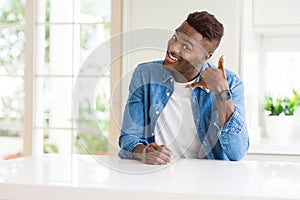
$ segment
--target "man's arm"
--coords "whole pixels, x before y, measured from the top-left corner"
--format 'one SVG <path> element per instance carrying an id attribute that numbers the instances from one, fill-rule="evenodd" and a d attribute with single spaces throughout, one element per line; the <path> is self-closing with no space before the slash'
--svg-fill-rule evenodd
<path id="1" fill-rule="evenodd" d="M 219 117 L 219 125 L 220 127 L 224 126 L 225 123 L 228 122 L 228 121 L 232 115 L 234 111 L 234 104 L 232 99 L 227 100 L 225 101 L 221 99 L 217 99 L 216 101 Z"/>
<path id="2" fill-rule="evenodd" d="M 144 96 L 143 83 L 141 77 L 142 69 L 139 67 L 137 67 L 133 74 L 130 84 L 129 89 L 129 96 L 124 110 L 122 127 L 121 132 L 119 139 L 119 145 L 121 149 L 119 153 L 119 157 L 127 159 L 136 159 L 140 160 L 145 163 L 150 164 L 165 164 L 171 161 L 171 151 L 166 147 L 162 145 L 158 145 L 154 143 L 149 144 L 144 135 L 146 122 L 144 121 L 145 117 L 144 106 Z"/>
<path id="3" fill-rule="evenodd" d="M 247 152 L 249 145 L 249 140 L 245 120 L 244 94 L 243 85 L 239 78 L 235 77 L 232 78 L 232 80 L 230 88 L 226 79 L 226 75 L 225 70 L 223 64 L 224 60 L 223 55 L 219 60 L 218 69 L 208 68 L 201 74 L 201 78 L 199 82 L 194 83 L 189 87 L 199 87 L 203 88 L 207 90 L 211 90 L 215 94 L 216 98 L 216 103 L 218 114 L 218 118 L 219 122 L 218 127 L 220 131 L 216 137 L 214 142 L 220 141 L 221 146 L 226 154 L 230 160 L 240 160 Z M 232 97 L 228 98 L 221 98 L 220 96 L 222 92 L 227 91 L 231 92 L 232 89 Z M 218 133 L 211 132 L 211 134 L 216 134 Z M 215 126 L 213 122 L 211 126 Z M 213 128 L 209 130 L 217 130 Z"/>
<path id="4" fill-rule="evenodd" d="M 216 69 L 212 68 L 208 68 L 202 72 L 201 77 L 199 82 L 192 83 L 189 87 L 199 87 L 203 88 L 207 91 L 211 90 L 215 93 L 216 99 L 217 107 L 219 115 L 219 126 L 222 127 L 230 118 L 234 111 L 234 104 L 232 98 L 225 100 L 222 98 L 217 98 L 221 95 L 226 91 L 230 91 L 227 80 L 226 79 L 226 74 L 224 66 L 224 56 L 222 55 L 219 60 L 218 63 L 218 68 Z"/>

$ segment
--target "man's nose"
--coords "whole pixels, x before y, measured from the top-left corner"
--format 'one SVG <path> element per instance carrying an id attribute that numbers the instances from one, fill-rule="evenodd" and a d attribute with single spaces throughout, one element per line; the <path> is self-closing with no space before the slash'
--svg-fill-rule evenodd
<path id="1" fill-rule="evenodd" d="M 172 52 L 179 55 L 181 51 L 181 47 L 179 43 L 172 43 L 174 44 L 170 45 L 170 48 L 171 52 Z"/>

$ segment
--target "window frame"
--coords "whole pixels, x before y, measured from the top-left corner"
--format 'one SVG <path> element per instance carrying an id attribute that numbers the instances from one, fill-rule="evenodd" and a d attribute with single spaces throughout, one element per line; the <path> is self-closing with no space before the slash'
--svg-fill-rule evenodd
<path id="1" fill-rule="evenodd" d="M 36 31 L 38 26 L 36 22 L 37 10 L 37 6 L 38 0 L 34 0 L 30 1 L 26 1 L 25 8 L 25 32 L 26 42 L 24 47 L 25 57 L 24 64 L 25 62 L 24 83 L 25 84 L 24 89 L 25 93 L 24 106 L 23 138 L 23 155 L 27 156 L 36 155 L 37 149 L 36 150 L 38 140 L 35 134 L 35 127 L 34 123 L 35 119 L 34 112 L 35 114 L 35 89 L 36 85 L 35 80 L 35 68 L 36 62 L 35 58 L 36 52 Z M 121 33 L 122 29 L 121 18 L 122 20 L 122 5 L 119 1 L 111 0 L 111 20 L 110 24 L 111 32 L 111 36 Z M 121 113 L 114 113 L 114 119 L 111 118 L 109 121 L 110 138 L 109 139 L 109 152 L 116 152 L 117 140 L 119 133 L 119 128 L 118 124 L 120 124 Z M 110 80 L 111 88 L 113 88 L 121 76 L 121 58 L 119 60 L 113 63 L 111 67 L 111 71 Z M 74 142 L 72 139 L 72 146 L 74 146 Z M 119 45 L 121 48 L 121 40 Z M 119 51 L 114 53 L 120 53 Z M 115 102 L 119 105 L 119 102 Z"/>

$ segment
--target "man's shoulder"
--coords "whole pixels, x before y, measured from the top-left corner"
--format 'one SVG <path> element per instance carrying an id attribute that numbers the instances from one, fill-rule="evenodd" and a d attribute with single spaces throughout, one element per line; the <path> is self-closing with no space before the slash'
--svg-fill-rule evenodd
<path id="1" fill-rule="evenodd" d="M 137 68 L 148 68 L 153 69 L 153 67 L 155 67 L 162 68 L 163 66 L 163 60 L 158 60 L 154 61 L 150 61 L 141 63 L 137 65 Z"/>
<path id="2" fill-rule="evenodd" d="M 146 62 L 138 64 L 135 70 L 139 72 L 139 73 L 146 74 L 163 74 L 167 72 L 166 68 L 164 67 L 163 62 L 162 60 L 156 60 L 158 61 L 154 61 Z"/>
<path id="3" fill-rule="evenodd" d="M 158 61 L 145 62 L 138 65 L 135 69 L 134 75 L 133 76 L 134 78 L 141 77 L 143 81 L 154 82 L 159 82 L 159 83 L 164 81 L 171 77 L 171 75 L 170 73 L 163 64 L 163 61 L 161 60 L 156 60 Z"/>

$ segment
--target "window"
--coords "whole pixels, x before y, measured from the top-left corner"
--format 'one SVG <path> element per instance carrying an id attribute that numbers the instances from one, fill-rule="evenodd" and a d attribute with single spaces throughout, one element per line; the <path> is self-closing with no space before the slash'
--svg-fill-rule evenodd
<path id="1" fill-rule="evenodd" d="M 289 36 L 285 37 L 271 37 L 263 37 L 263 46 L 265 58 L 266 68 L 266 92 L 275 96 L 282 97 L 290 97 L 292 94 L 292 90 L 295 89 L 299 91 L 300 87 L 300 82 L 298 77 L 300 73 L 300 49 L 295 43 L 300 40 L 300 37 L 293 37 Z"/>
<path id="2" fill-rule="evenodd" d="M 25 36 L 24 32 L 25 12 L 25 0 L 4 0 L 0 2 L 0 158 L 9 158 L 9 156 L 16 156 L 22 153 L 22 141 L 23 129 L 22 122 L 24 118 L 24 58 L 24 48 Z"/>
<path id="3" fill-rule="evenodd" d="M 275 154 L 289 154 L 300 155 L 300 129 L 299 122 L 300 117 L 297 111 L 292 115 L 288 115 L 293 101 L 289 101 L 294 98 L 293 90 L 300 92 L 300 86 L 299 77 L 300 71 L 300 46 L 299 48 L 300 36 L 299 25 L 296 20 L 300 15 L 290 12 L 298 6 L 298 1 L 289 1 L 285 3 L 278 1 L 270 10 L 263 10 L 264 6 L 269 4 L 269 0 L 260 1 L 254 0 L 245 2 L 244 11 L 242 49 L 242 66 L 243 78 L 245 86 L 245 93 L 247 110 L 246 110 L 248 126 L 250 137 L 250 153 Z M 285 111 L 289 111 L 276 117 L 268 116 L 271 112 L 265 110 L 266 102 L 267 97 L 272 97 L 272 101 L 277 105 L 276 112 L 282 111 L 282 107 L 286 107 Z M 280 15 L 280 20 L 278 20 L 278 10 L 284 11 Z M 291 13 L 296 14 L 292 17 L 295 21 L 291 20 Z"/>
<path id="4" fill-rule="evenodd" d="M 294 110 L 294 104 L 296 104 L 294 94 L 295 91 L 299 93 L 300 89 L 300 82 L 298 77 L 300 73 L 300 48 L 294 43 L 300 40 L 300 37 L 283 36 L 269 36 L 263 37 L 263 43 L 262 41 L 263 48 L 262 59 L 264 60 L 266 71 L 265 80 L 265 91 L 264 93 L 265 97 L 272 97 L 275 104 L 282 106 L 282 113 L 280 108 L 275 112 L 280 113 L 280 116 L 265 116 L 265 126 L 267 133 L 267 139 L 269 143 L 276 144 L 285 144 L 296 147 L 300 144 L 300 135 L 298 127 L 299 119 Z M 283 108 L 287 106 L 287 110 Z M 298 147 L 298 154 L 300 150 Z"/>
<path id="5" fill-rule="evenodd" d="M 96 135 L 88 128 L 91 122 L 88 116 L 95 107 L 84 99 L 79 104 L 79 108 L 80 116 L 85 116 L 84 118 L 74 119 L 73 114 L 73 92 L 77 79 L 98 79 L 97 75 L 77 76 L 81 66 L 90 53 L 99 45 L 110 37 L 110 25 L 111 7 L 110 0 L 83 0 L 79 1 L 67 0 L 64 1 L 54 0 L 37 1 L 36 11 L 37 15 L 35 26 L 36 34 L 36 47 L 35 74 L 34 78 L 35 88 L 35 116 L 33 133 L 35 142 L 34 151 L 35 154 L 50 153 L 68 154 L 73 153 L 104 153 L 107 151 L 108 139 L 109 102 L 110 94 L 109 86 L 110 72 L 108 71 L 99 84 L 104 84 L 108 90 L 99 90 L 95 99 L 97 112 L 100 119 L 98 125 L 104 131 Z M 76 121 L 82 126 L 86 125 L 87 129 L 85 132 L 76 132 Z"/>
<path id="6" fill-rule="evenodd" d="M 111 36 L 111 0 L 40 0 L 36 1 L 14 0 L 5 0 L 0 2 L 0 123 L 0 157 L 23 154 L 23 141 L 29 140 L 30 147 L 25 148 L 33 148 L 33 154 L 54 153 L 68 154 L 73 153 L 106 153 L 108 146 L 108 138 L 110 86 L 111 73 L 108 69 L 101 79 L 100 83 L 103 89 L 98 90 L 95 99 L 95 106 L 84 100 L 79 105 L 81 114 L 84 118 L 75 120 L 73 116 L 73 101 L 72 97 L 75 83 L 79 79 L 99 79 L 97 75 L 89 75 L 77 76 L 82 64 L 92 51 Z M 89 127 L 88 116 L 95 107 L 98 118 L 97 126 L 101 128 L 102 132 L 93 136 L 88 128 L 85 133 L 76 131 L 76 122 Z M 26 38 L 27 46 L 33 47 L 33 53 L 25 49 L 25 29 L 35 33 L 35 37 Z M 34 66 L 26 65 L 23 57 L 27 56 Z M 29 110 L 26 115 L 33 115 L 32 120 L 24 116 L 25 110 Z M 33 77 L 26 75 L 26 70 L 33 71 Z M 29 102 L 25 103 L 25 96 L 30 97 Z M 31 137 L 23 137 L 25 133 Z M 25 9 L 29 9 L 26 16 Z M 29 87 L 32 82 L 34 87 Z"/>
<path id="7" fill-rule="evenodd" d="M 300 73 L 300 52 L 287 51 L 279 52 L 274 52 L 270 51 L 272 52 L 267 52 L 266 56 L 267 78 L 267 83 L 266 88 L 267 92 L 277 96 L 291 96 L 293 88 L 299 90 L 299 86 L 300 86 L 298 77 Z"/>
<path id="8" fill-rule="evenodd" d="M 258 37 L 259 44 L 257 51 L 260 55 L 258 57 L 258 61 L 259 62 L 243 70 L 249 75 L 245 78 L 246 97 L 246 101 L 248 108 L 248 119 L 251 144 L 251 148 L 250 152 L 257 153 L 288 154 L 300 154 L 299 144 L 300 146 L 299 118 L 296 111 L 293 116 L 284 116 L 287 115 L 283 113 L 278 117 L 268 117 L 269 112 L 264 109 L 265 98 L 269 96 L 273 98 L 273 102 L 280 101 L 282 106 L 287 104 L 284 99 L 288 101 L 292 100 L 294 95 L 294 91 L 300 92 L 300 82 L 298 77 L 300 73 L 300 48 L 296 45 L 300 41 L 300 37 L 296 34 L 292 35 L 286 34 L 271 34 L 268 31 L 268 34 Z"/>

